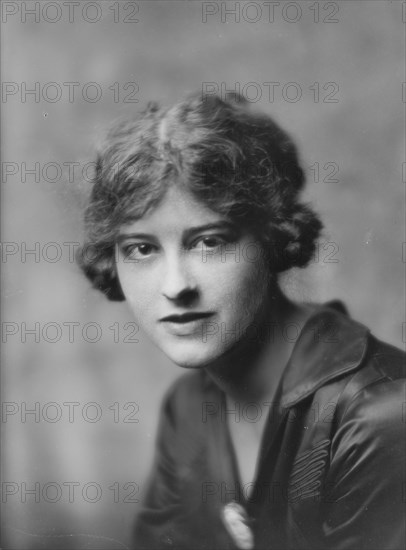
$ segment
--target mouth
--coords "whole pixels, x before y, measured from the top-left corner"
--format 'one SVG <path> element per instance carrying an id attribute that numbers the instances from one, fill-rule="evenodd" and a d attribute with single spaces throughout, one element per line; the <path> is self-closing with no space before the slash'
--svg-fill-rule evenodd
<path id="1" fill-rule="evenodd" d="M 167 333 L 175 337 L 202 338 L 204 333 L 206 320 L 214 315 L 214 312 L 189 312 L 187 313 L 170 315 L 161 319 L 160 321 L 165 328 Z"/>
<path id="2" fill-rule="evenodd" d="M 194 321 L 198 321 L 212 316 L 214 312 L 189 312 L 187 313 L 170 315 L 161 319 L 160 318 L 160 322 L 174 323 L 179 324 L 186 324 Z"/>

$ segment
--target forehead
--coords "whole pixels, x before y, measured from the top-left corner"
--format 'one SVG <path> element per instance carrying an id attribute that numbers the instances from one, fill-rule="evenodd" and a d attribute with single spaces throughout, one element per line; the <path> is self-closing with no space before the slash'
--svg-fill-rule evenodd
<path id="1" fill-rule="evenodd" d="M 211 209 L 185 188 L 179 185 L 170 185 L 157 206 L 156 206 L 140 218 L 121 227 L 121 232 L 131 230 L 139 230 L 152 232 L 171 232 L 177 230 L 187 229 L 192 226 L 200 226 L 200 225 L 226 222 L 230 223 L 230 219 Z"/>

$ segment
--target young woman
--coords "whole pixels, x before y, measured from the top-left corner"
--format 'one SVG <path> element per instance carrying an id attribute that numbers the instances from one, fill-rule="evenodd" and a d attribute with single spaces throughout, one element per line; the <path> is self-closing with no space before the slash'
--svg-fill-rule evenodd
<path id="1" fill-rule="evenodd" d="M 349 318 L 342 303 L 317 305 L 292 303 L 278 287 L 278 274 L 295 266 L 304 267 L 311 259 L 322 222 L 298 197 L 305 183 L 293 141 L 269 117 L 253 113 L 240 96 L 229 102 L 196 94 L 166 111 L 153 104 L 129 122 L 113 127 L 98 158 L 96 178 L 86 213 L 87 242 L 78 257 L 86 276 L 111 300 L 127 300 L 141 329 L 173 362 L 190 370 L 170 388 L 162 406 L 155 461 L 145 501 L 135 527 L 135 549 L 234 549 L 399 549 L 404 547 L 405 426 L 401 419 L 405 388 L 404 353 L 372 337 L 367 328 Z M 286 336 L 292 327 L 300 333 L 297 339 Z"/>

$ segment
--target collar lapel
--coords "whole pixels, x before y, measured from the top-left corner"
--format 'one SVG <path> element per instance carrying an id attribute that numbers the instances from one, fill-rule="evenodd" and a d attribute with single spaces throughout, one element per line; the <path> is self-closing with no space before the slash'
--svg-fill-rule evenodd
<path id="1" fill-rule="evenodd" d="M 281 403 L 282 407 L 290 407 L 309 396 L 327 382 L 357 369 L 361 363 L 366 353 L 369 331 L 365 326 L 350 319 L 343 311 L 342 306 L 338 307 L 334 303 L 324 305 L 313 315 L 309 318 L 303 329 L 295 346 L 285 371 L 282 382 Z"/>

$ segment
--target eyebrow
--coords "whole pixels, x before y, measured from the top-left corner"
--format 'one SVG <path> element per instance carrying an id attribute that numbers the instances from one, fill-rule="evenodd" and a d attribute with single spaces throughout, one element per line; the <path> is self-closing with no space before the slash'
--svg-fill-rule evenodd
<path id="1" fill-rule="evenodd" d="M 227 229 L 236 231 L 237 227 L 234 223 L 224 220 L 224 221 L 207 224 L 202 225 L 189 228 L 185 231 L 185 237 L 189 238 L 194 235 L 202 232 L 210 230 Z M 156 238 L 153 234 L 149 233 L 135 232 L 129 233 L 123 233 L 119 234 L 117 238 L 117 242 L 120 243 L 127 239 L 131 239 L 131 238 L 151 240 Z"/>

